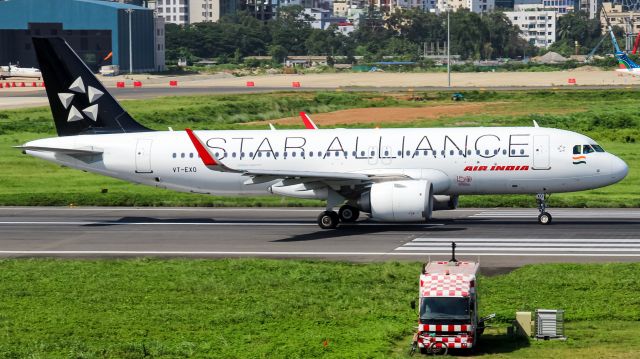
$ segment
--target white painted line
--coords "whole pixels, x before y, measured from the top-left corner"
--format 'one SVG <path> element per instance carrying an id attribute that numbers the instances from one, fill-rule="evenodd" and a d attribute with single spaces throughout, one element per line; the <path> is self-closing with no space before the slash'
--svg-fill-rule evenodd
<path id="1" fill-rule="evenodd" d="M 14 251 L 0 251 L 0 255 L 32 255 L 36 256 L 45 255 L 118 255 L 128 256 L 130 255 L 139 256 L 212 256 L 216 255 L 261 256 L 299 256 L 303 257 L 310 256 L 420 256 L 424 256 L 430 253 L 382 252 L 272 252 L 250 251 L 100 251 L 96 250 L 92 251 L 63 250 L 53 251 L 29 251 L 18 250 Z M 564 253 L 529 253 L 521 255 L 526 256 L 582 257 L 640 257 L 640 254 L 622 254 L 600 253 L 576 253 L 572 254 Z M 477 256 L 516 256 L 519 254 L 511 253 L 465 253 L 466 255 Z"/>
<path id="2" fill-rule="evenodd" d="M 526 242 L 518 243 L 500 243 L 496 242 L 474 243 L 473 244 L 462 242 L 457 245 L 457 248 L 465 249 L 469 245 L 487 245 L 487 247 L 514 247 L 518 248 L 537 247 L 555 247 L 572 248 L 576 247 L 589 248 L 604 247 L 611 248 L 618 244 L 620 245 L 620 248 L 625 248 L 640 247 L 640 242 L 610 243 L 582 243 L 576 244 L 575 242 L 561 243 L 530 243 Z M 420 243 L 407 243 L 403 246 L 412 247 L 420 247 L 427 248 L 431 246 L 440 246 L 448 244 L 446 243 L 428 243 L 422 242 Z"/>
<path id="3" fill-rule="evenodd" d="M 311 222 L 307 223 L 293 222 L 244 222 L 240 220 L 236 222 L 112 222 L 108 221 L 96 222 L 66 221 L 0 221 L 0 225 L 98 225 L 102 226 L 119 225 L 139 225 L 144 226 L 149 225 L 190 226 L 188 225 L 201 226 L 317 226 L 317 224 Z M 360 222 L 352 225 L 345 225 L 345 227 L 371 226 L 412 227 L 424 227 L 443 226 L 446 224 L 436 223 L 421 223 L 417 224 L 391 223 Z"/>
<path id="4" fill-rule="evenodd" d="M 22 210 L 27 211 L 82 211 L 99 212 L 122 211 L 166 211 L 205 212 L 219 211 L 232 212 L 249 212 L 253 211 L 260 212 L 312 212 L 319 213 L 325 209 L 320 208 L 312 209 L 290 208 L 270 208 L 266 207 L 258 208 L 242 208 L 212 207 L 183 207 L 181 208 L 165 207 L 89 207 L 0 207 L 0 211 L 4 210 L 5 211 Z"/>
<path id="5" fill-rule="evenodd" d="M 415 238 L 410 243 L 421 243 L 425 242 L 430 243 L 435 243 L 442 244 L 440 243 L 450 244 L 452 241 L 458 243 L 477 242 L 482 243 L 501 242 L 511 243 L 515 242 L 532 243 L 559 243 L 563 242 L 572 243 L 601 243 L 610 242 L 633 243 L 640 242 L 640 238 Z"/>
<path id="6" fill-rule="evenodd" d="M 550 247 L 522 247 L 512 248 L 488 246 L 484 247 L 470 246 L 468 247 L 456 246 L 456 253 L 466 253 L 466 251 L 486 251 L 509 252 L 519 251 L 524 252 L 602 252 L 640 252 L 640 248 L 629 248 L 625 247 L 615 248 L 594 248 L 572 247 L 574 248 L 566 247 L 562 248 Z M 410 251 L 447 252 L 451 253 L 451 247 L 403 247 L 405 246 L 394 249 L 397 251 Z"/>
<path id="7" fill-rule="evenodd" d="M 267 222 L 263 223 L 257 222 L 111 222 L 107 221 L 101 222 L 72 222 L 68 221 L 62 222 L 48 222 L 34 221 L 30 222 L 22 221 L 2 221 L 0 225 L 98 225 L 102 226 L 121 225 L 139 225 L 143 226 L 150 225 L 161 225 L 178 226 L 180 225 L 187 226 L 191 225 L 196 226 L 317 226 L 317 224 L 313 223 L 279 222 L 281 223 Z"/>

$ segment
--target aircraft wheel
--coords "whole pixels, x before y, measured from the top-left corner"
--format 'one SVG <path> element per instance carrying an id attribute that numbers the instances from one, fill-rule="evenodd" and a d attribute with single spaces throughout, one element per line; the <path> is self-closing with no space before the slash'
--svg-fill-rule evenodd
<path id="1" fill-rule="evenodd" d="M 325 211 L 321 213 L 320 214 L 317 219 L 317 222 L 320 228 L 325 229 L 332 229 L 336 228 L 339 222 L 339 218 L 338 214 L 334 211 Z"/>
<path id="2" fill-rule="evenodd" d="M 538 217 L 538 221 L 540 224 L 547 225 L 551 223 L 552 221 L 552 216 L 547 212 L 542 212 Z"/>
<path id="3" fill-rule="evenodd" d="M 354 222 L 358 219 L 360 212 L 357 208 L 349 205 L 345 205 L 341 207 L 340 208 L 338 214 L 339 218 L 341 222 L 348 222 L 346 223 Z"/>

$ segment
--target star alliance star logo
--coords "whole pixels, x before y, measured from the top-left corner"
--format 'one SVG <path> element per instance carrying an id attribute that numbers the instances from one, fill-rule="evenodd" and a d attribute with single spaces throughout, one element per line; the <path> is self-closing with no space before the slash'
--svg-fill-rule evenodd
<path id="1" fill-rule="evenodd" d="M 67 122 L 71 122 L 80 121 L 84 119 L 83 113 L 88 118 L 95 123 L 97 122 L 98 112 L 98 104 L 92 104 L 95 102 L 105 93 L 91 86 L 85 87 L 82 78 L 78 77 L 71 85 L 69 89 L 71 93 L 64 92 L 58 94 L 60 100 L 65 109 L 69 111 Z M 91 105 L 80 112 L 76 107 L 72 105 L 73 100 L 76 94 L 86 94 Z"/>

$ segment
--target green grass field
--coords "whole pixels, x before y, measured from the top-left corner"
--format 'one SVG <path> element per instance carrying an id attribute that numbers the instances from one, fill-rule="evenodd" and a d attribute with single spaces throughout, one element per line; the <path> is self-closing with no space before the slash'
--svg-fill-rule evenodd
<path id="1" fill-rule="evenodd" d="M 619 184 L 596 190 L 552 196 L 549 205 L 557 207 L 639 207 L 640 165 L 636 141 L 640 141 L 640 114 L 637 110 L 639 92 L 628 90 L 565 90 L 561 91 L 465 92 L 466 102 L 487 103 L 487 113 L 469 114 L 461 116 L 445 116 L 435 119 L 422 119 L 401 123 L 378 123 L 382 127 L 496 126 L 530 126 L 533 119 L 543 126 L 569 129 L 583 133 L 597 140 L 609 151 L 623 158 L 630 165 L 630 175 Z M 0 111 L 0 176 L 0 205 L 108 205 L 165 206 L 321 206 L 322 202 L 268 196 L 235 198 L 186 194 L 135 185 L 112 179 L 57 166 L 23 155 L 12 147 L 37 138 L 56 136 L 48 107 L 22 110 Z M 165 129 L 170 126 L 177 130 L 187 127 L 208 129 L 267 128 L 249 122 L 295 116 L 301 109 L 313 114 L 351 108 L 400 106 L 413 107 L 451 104 L 449 92 L 413 93 L 413 101 L 405 94 L 391 94 L 330 92 L 306 93 L 174 97 L 123 102 L 123 106 L 140 122 L 155 129 Z M 462 196 L 460 206 L 472 207 L 513 206 L 528 207 L 535 206 L 533 196 Z M 369 127 L 373 125 L 346 123 L 338 127 Z"/>
<path id="2" fill-rule="evenodd" d="M 396 262 L 361 264 L 337 262 L 245 259 L 209 260 L 186 259 L 84 260 L 17 259 L 0 261 L 0 357 L 5 358 L 247 358 L 340 358 L 389 357 L 404 358 L 417 316 L 408 304 L 417 294 L 418 263 Z M 497 313 L 496 328 L 492 328 L 483 339 L 479 352 L 491 357 L 519 358 L 632 357 L 640 343 L 640 298 L 636 295 L 640 282 L 640 263 L 581 265 L 568 264 L 526 266 L 505 275 L 479 278 L 480 314 Z M 537 342 L 507 337 L 505 327 L 517 310 L 533 310 L 537 308 L 560 308 L 566 310 L 566 342 Z"/>

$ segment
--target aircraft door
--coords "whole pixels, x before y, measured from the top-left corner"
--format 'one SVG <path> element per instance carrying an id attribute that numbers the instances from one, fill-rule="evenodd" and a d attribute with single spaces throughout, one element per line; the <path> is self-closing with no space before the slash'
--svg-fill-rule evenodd
<path id="1" fill-rule="evenodd" d="M 550 169 L 550 163 L 549 140 L 549 135 L 534 135 L 533 138 L 533 169 L 538 170 L 546 170 Z"/>
<path id="2" fill-rule="evenodd" d="M 136 147 L 135 161 L 136 167 L 136 173 L 153 173 L 151 166 L 151 152 L 152 140 L 148 139 L 138 139 Z"/>

